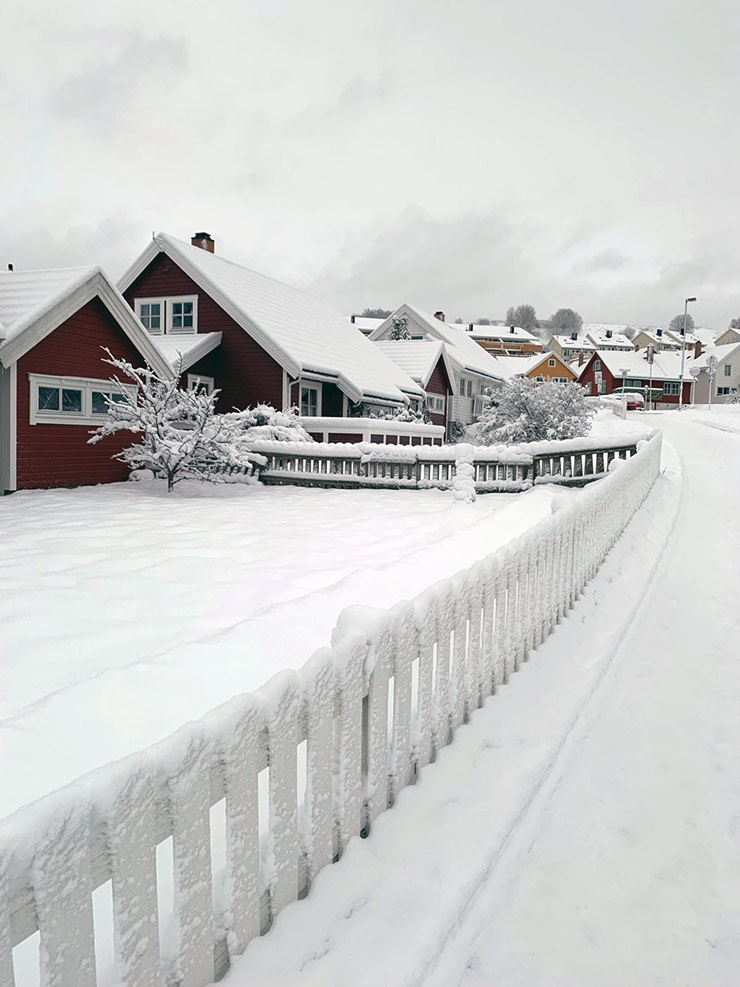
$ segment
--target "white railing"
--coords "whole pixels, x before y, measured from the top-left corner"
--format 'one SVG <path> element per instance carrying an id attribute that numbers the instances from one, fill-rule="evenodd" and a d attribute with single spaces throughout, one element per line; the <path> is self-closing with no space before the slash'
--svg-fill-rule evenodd
<path id="1" fill-rule="evenodd" d="M 319 442 L 354 442 L 359 441 L 383 444 L 415 445 L 440 445 L 444 442 L 445 430 L 444 426 L 421 422 L 405 422 L 389 419 L 337 417 L 317 417 L 303 416 L 298 419 L 301 425 Z M 345 436 L 359 436 L 359 438 L 345 438 Z"/>
<path id="2" fill-rule="evenodd" d="M 259 441 L 253 447 L 266 461 L 256 472 L 264 483 L 335 487 L 374 487 L 420 489 L 453 487 L 460 464 L 473 465 L 473 481 L 476 492 L 522 491 L 537 483 L 584 484 L 605 476 L 613 459 L 626 459 L 635 454 L 638 438 L 633 437 L 609 442 L 591 438 L 522 444 L 518 446 L 475 447 L 463 443 L 441 447 L 399 447 L 361 443 L 311 443 Z"/>
<path id="3" fill-rule="evenodd" d="M 95 985 L 95 944 L 91 891 L 111 879 L 118 982 L 134 987 L 162 984 L 201 987 L 220 977 L 252 938 L 264 933 L 279 910 L 303 895 L 320 870 L 341 855 L 351 838 L 367 832 L 376 818 L 453 737 L 456 729 L 510 676 L 564 616 L 650 490 L 659 472 L 661 439 L 658 433 L 633 456 L 510 544 L 456 576 L 385 612 L 352 607 L 340 616 L 330 647 L 315 653 L 301 670 L 281 673 L 255 694 L 239 696 L 150 749 L 97 771 L 5 820 L 0 831 L 4 876 L 0 878 L 0 983 L 13 984 L 11 947 L 40 930 L 42 983 L 56 987 Z M 166 960 L 161 956 L 155 848 L 172 835 L 174 892 L 170 901 L 176 933 Z M 210 810 L 225 798 L 226 865 L 223 902 L 214 908 Z M 269 827 L 260 840 L 259 818 L 267 800 Z M 258 775 L 269 767 L 269 784 L 261 792 Z"/>

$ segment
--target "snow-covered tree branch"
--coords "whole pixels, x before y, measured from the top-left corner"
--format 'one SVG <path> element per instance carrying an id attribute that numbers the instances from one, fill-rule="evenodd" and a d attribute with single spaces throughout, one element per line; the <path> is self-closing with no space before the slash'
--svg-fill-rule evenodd
<path id="1" fill-rule="evenodd" d="M 482 445 L 574 438 L 587 435 L 595 411 L 586 400 L 585 392 L 580 385 L 549 382 L 538 384 L 526 377 L 517 377 L 508 382 L 492 396 L 491 403 L 477 424 L 469 429 L 472 439 Z"/>

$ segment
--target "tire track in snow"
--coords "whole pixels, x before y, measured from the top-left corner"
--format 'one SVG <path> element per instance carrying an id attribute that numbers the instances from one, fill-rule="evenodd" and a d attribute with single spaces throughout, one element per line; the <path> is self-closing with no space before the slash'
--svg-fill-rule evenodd
<path id="1" fill-rule="evenodd" d="M 665 535 L 659 553 L 655 556 L 641 594 L 613 636 L 614 642 L 595 680 L 563 732 L 549 761 L 533 785 L 521 808 L 456 911 L 457 917 L 426 962 L 419 975 L 409 982 L 409 987 L 451 987 L 450 971 L 443 971 L 443 979 L 430 981 L 449 946 L 464 933 L 465 926 L 474 921 L 476 903 L 483 905 L 481 893 L 485 885 L 495 877 L 498 868 L 504 858 L 517 852 L 517 839 L 525 836 L 525 824 L 534 821 L 535 813 L 539 814 L 556 792 L 574 749 L 573 739 L 580 726 L 587 728 L 589 721 L 589 712 L 598 700 L 602 687 L 610 672 L 616 669 L 627 631 L 646 607 L 676 530 L 686 511 L 686 501 L 681 457 L 675 447 L 664 440 L 664 450 L 669 452 L 668 458 L 675 458 L 679 467 L 677 471 L 679 490 L 678 504 L 670 526 Z M 628 537 L 630 529 L 644 505 L 619 539 Z M 473 944 L 481 933 L 478 927 L 469 940 Z M 455 982 L 459 985 L 465 974 L 464 968 Z"/>

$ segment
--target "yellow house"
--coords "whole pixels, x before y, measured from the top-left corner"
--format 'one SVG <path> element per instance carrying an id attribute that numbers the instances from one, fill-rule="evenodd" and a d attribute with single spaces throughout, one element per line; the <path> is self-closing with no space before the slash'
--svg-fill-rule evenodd
<path id="1" fill-rule="evenodd" d="M 517 376 L 525 376 L 538 382 L 553 381 L 563 383 L 570 383 L 576 381 L 577 373 L 554 352 L 547 352 L 526 357 L 496 357 L 495 362 L 505 380 L 509 380 Z"/>

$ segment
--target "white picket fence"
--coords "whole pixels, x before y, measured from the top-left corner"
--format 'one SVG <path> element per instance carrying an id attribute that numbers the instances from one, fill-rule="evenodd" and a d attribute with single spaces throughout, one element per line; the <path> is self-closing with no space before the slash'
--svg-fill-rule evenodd
<path id="1" fill-rule="evenodd" d="M 349 840 L 364 832 L 490 694 L 496 691 L 562 619 L 648 493 L 659 473 L 661 437 L 658 433 L 628 460 L 618 461 L 603 481 L 590 485 L 530 531 L 471 568 L 386 612 L 354 607 L 340 615 L 331 646 L 316 653 L 299 672 L 282 672 L 257 693 L 238 697 L 158 745 L 94 773 L 5 820 L 0 831 L 0 984 L 14 984 L 12 948 L 40 929 L 42 983 L 51 987 L 92 987 L 97 980 L 91 891 L 111 879 L 118 982 L 135 987 L 201 987 L 219 978 L 252 938 L 266 931 L 277 912 L 306 893 L 319 870 L 341 856 Z M 161 956 L 155 847 L 173 836 L 174 943 L 166 960 Z M 225 801 L 226 901 L 213 908 L 210 809 Z M 269 766 L 269 829 L 260 842 L 260 771 Z"/>

